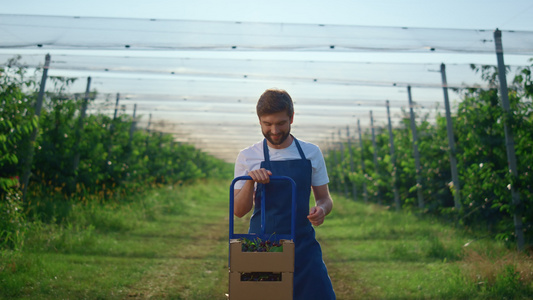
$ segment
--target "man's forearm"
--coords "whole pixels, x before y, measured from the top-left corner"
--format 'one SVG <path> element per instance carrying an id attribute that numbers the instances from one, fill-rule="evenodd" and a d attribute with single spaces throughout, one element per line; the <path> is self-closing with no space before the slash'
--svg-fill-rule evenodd
<path id="1" fill-rule="evenodd" d="M 253 206 L 254 181 L 246 181 L 242 189 L 234 191 L 234 212 L 235 216 L 241 218 L 249 212 Z"/>

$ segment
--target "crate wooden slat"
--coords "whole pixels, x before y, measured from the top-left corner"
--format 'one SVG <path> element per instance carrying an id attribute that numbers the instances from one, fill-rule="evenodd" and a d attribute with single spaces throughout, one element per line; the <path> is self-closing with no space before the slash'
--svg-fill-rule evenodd
<path id="1" fill-rule="evenodd" d="M 283 245 L 283 252 L 242 252 L 242 243 L 238 240 L 235 239 L 230 242 L 230 270 L 233 272 L 294 272 L 294 244 L 292 241 L 284 240 L 282 241 Z"/>
<path id="2" fill-rule="evenodd" d="M 241 272 L 229 272 L 229 299 L 234 300 L 270 300 L 274 299 L 279 300 L 292 300 L 293 296 L 293 273 L 288 272 L 281 275 L 281 281 L 241 281 Z"/>

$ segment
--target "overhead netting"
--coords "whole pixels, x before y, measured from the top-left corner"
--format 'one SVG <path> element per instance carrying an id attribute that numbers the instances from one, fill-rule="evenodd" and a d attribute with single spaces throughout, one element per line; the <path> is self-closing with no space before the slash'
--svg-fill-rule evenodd
<path id="1" fill-rule="evenodd" d="M 1 15 L 1 33 L 2 47 L 53 47 L 101 49 L 119 49 L 124 47 L 133 49 L 196 50 L 214 49 L 221 50 L 316 50 L 329 51 L 334 49 L 340 51 L 441 51 L 464 52 L 494 52 L 493 30 L 428 29 L 424 28 L 348 26 L 319 24 L 313 25 L 303 24 L 197 21 L 177 20 L 68 17 Z M 505 52 L 515 54 L 527 54 L 533 52 L 533 32 L 505 31 Z"/>
<path id="2" fill-rule="evenodd" d="M 19 62 L 32 70 L 43 66 L 45 53 L 52 55 L 49 76 L 78 77 L 70 91 L 80 93 L 85 91 L 86 77 L 92 77 L 91 88 L 100 92 L 92 111 L 106 99 L 114 99 L 119 92 L 120 104 L 125 113 L 132 114 L 135 103 L 140 117 L 139 128 L 148 128 L 148 121 L 151 114 L 150 129 L 173 133 L 177 140 L 191 143 L 228 161 L 234 161 L 237 151 L 262 138 L 255 112 L 255 101 L 266 88 L 275 87 L 287 89 L 295 101 L 296 117 L 292 132 L 300 138 L 324 146 L 342 130 L 345 138 L 349 127 L 353 133 L 358 119 L 365 128 L 370 125 L 369 115 L 372 110 L 376 126 L 386 126 L 386 100 L 390 101 L 393 124 L 397 124 L 409 108 L 407 86 L 411 87 L 414 104 L 419 113 L 435 114 L 443 109 L 441 63 L 445 64 L 448 86 L 457 89 L 469 87 L 486 87 L 479 74 L 474 72 L 469 63 L 447 63 L 446 59 L 465 54 L 490 55 L 496 64 L 493 30 L 471 30 L 324 25 L 223 22 L 168 20 L 0 15 L 0 63 L 5 64 L 16 55 L 21 55 Z M 502 31 L 505 55 L 533 56 L 533 32 Z M 383 53 L 409 53 L 413 58 L 408 61 L 378 62 Z M 378 58 L 371 61 L 342 60 L 353 52 L 353 56 L 371 53 Z M 438 54 L 441 60 L 429 63 L 427 57 Z M 509 75 L 523 66 L 511 65 Z M 103 109 L 111 114 L 114 106 L 110 105 Z M 450 91 L 453 104 L 458 98 Z"/>

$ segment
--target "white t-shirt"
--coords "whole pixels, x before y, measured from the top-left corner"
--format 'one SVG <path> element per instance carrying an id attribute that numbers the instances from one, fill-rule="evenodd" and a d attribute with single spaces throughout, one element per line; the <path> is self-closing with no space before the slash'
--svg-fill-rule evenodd
<path id="1" fill-rule="evenodd" d="M 329 179 L 324 159 L 321 150 L 317 145 L 297 139 L 306 158 L 311 161 L 312 169 L 312 186 L 319 186 L 329 183 Z M 248 175 L 249 172 L 260 168 L 261 161 L 264 161 L 263 144 L 263 140 L 252 145 L 240 151 L 240 152 L 236 159 L 234 175 L 235 177 Z M 276 149 L 269 147 L 269 155 L 271 161 L 276 161 L 301 159 L 298 149 L 294 141 L 293 141 L 289 147 L 281 149 Z M 240 180 L 235 183 L 234 188 L 237 189 L 241 189 L 246 181 Z"/>

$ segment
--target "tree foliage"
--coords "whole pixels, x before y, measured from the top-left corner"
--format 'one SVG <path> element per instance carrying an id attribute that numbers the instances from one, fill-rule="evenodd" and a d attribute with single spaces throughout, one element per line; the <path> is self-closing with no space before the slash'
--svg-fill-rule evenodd
<path id="1" fill-rule="evenodd" d="M 454 206 L 454 191 L 451 173 L 446 118 L 438 113 L 434 121 L 428 119 L 428 115 L 417 114 L 418 145 L 421 162 L 422 191 L 425 204 L 423 212 L 449 218 L 466 227 L 483 227 L 498 238 L 513 241 L 514 237 L 513 212 L 518 209 L 522 211 L 523 229 L 529 245 L 533 239 L 533 176 L 531 168 L 533 164 L 533 84 L 531 76 L 531 66 L 523 68 L 514 78 L 509 86 L 511 114 L 504 114 L 498 90 L 497 69 L 491 66 L 472 66 L 474 72 L 478 73 L 488 84 L 488 89 L 474 88 L 456 91 L 461 99 L 452 113 L 452 118 L 460 183 L 461 210 L 457 211 Z M 357 192 L 356 199 L 362 199 L 363 183 L 367 186 L 369 197 L 374 202 L 393 206 L 393 175 L 397 176 L 401 201 L 403 209 L 414 209 L 418 206 L 415 163 L 413 155 L 413 143 L 408 112 L 404 112 L 404 117 L 400 125 L 393 129 L 396 163 L 394 167 L 391 163 L 388 129 L 379 129 L 376 137 L 378 160 L 377 173 L 372 159 L 373 151 L 370 133 L 363 135 L 363 151 L 352 142 L 350 147 L 345 147 L 342 155 L 338 147 L 328 152 L 327 161 L 333 189 L 337 180 L 349 186 L 355 185 Z M 514 137 L 514 146 L 518 163 L 518 173 L 515 178 L 509 171 L 504 130 L 504 124 L 508 121 Z M 519 191 L 521 202 L 520 208 L 512 204 L 510 189 L 512 185 Z M 352 156 L 355 167 L 353 173 L 348 167 Z M 361 169 L 361 151 L 364 155 L 365 171 Z M 343 161 L 335 162 L 337 157 L 343 157 Z M 349 174 L 346 182 L 343 174 Z M 380 199 L 376 198 L 379 190 Z"/>
<path id="2" fill-rule="evenodd" d="M 26 75 L 28 69 L 18 64 L 18 58 L 13 58 L 0 73 L 0 246 L 16 247 L 14 237 L 21 232 L 21 227 L 13 224 L 23 224 L 26 217 L 60 221 L 68 212 L 69 202 L 74 201 L 88 202 L 91 198 L 96 201 L 119 201 L 148 189 L 154 184 L 181 184 L 188 181 L 209 177 L 230 178 L 232 171 L 231 165 L 213 157 L 189 145 L 176 142 L 170 134 L 140 130 L 131 130 L 136 121 L 124 111 L 117 112 L 116 118 L 105 114 L 96 107 L 97 111 L 82 118 L 83 95 L 69 93 L 69 86 L 76 79 L 49 77 L 46 85 L 52 88 L 52 92 L 47 92 L 40 116 L 35 116 L 34 109 L 38 87 L 34 78 Z M 25 164 L 31 160 L 31 173 L 25 203 L 22 203 L 21 179 Z M 38 132 L 35 143 L 30 143 L 30 136 L 36 128 Z M 96 92 L 92 92 L 87 100 L 92 103 Z M 29 156 L 31 148 L 34 154 Z"/>

